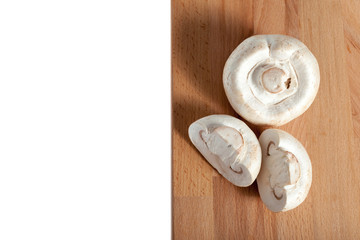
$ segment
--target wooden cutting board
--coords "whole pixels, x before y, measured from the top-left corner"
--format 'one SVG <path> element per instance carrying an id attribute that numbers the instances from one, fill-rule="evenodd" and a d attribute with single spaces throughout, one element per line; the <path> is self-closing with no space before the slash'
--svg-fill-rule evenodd
<path id="1" fill-rule="evenodd" d="M 172 145 L 173 149 L 172 168 L 172 201 L 173 239 L 360 239 L 360 1 L 331 1 L 327 0 L 285 1 L 215 0 L 172 0 Z M 312 161 L 313 173 L 313 182 L 308 196 L 304 203 L 295 209 L 284 213 L 273 213 L 266 208 L 260 199 L 256 183 L 247 188 L 235 187 L 216 172 L 201 155 L 190 142 L 187 132 L 189 125 L 197 119 L 212 114 L 227 114 L 239 117 L 230 106 L 224 92 L 222 84 L 222 71 L 226 60 L 234 48 L 245 39 L 253 34 L 286 34 L 297 38 L 304 42 L 316 57 L 320 66 L 321 80 L 319 92 L 313 104 L 302 116 L 279 128 L 288 132 L 300 140 L 307 150 Z M 249 125 L 258 136 L 265 128 Z"/>

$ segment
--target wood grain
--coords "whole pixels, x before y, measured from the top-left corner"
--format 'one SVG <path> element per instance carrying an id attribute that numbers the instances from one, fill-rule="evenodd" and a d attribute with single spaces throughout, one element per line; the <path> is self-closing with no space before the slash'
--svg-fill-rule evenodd
<path id="1" fill-rule="evenodd" d="M 173 239 L 359 239 L 360 235 L 360 70 L 360 1 L 316 1 L 308 0 L 304 1 L 194 0 L 172 0 L 172 136 L 173 156 L 172 160 L 173 232 Z M 303 115 L 280 128 L 290 133 L 302 142 L 311 157 L 313 169 L 313 182 L 308 196 L 304 203 L 294 210 L 283 213 L 273 213 L 266 209 L 259 197 L 256 182 L 248 188 L 238 188 L 229 183 L 215 171 L 192 145 L 188 137 L 187 130 L 190 124 L 201 117 L 212 114 L 227 114 L 239 117 L 231 107 L 226 98 L 222 84 L 222 71 L 227 58 L 235 47 L 245 39 L 254 34 L 271 34 L 285 34 L 296 37 L 306 44 L 318 60 L 321 74 L 321 83 L 317 97 L 311 107 Z M 249 124 L 258 136 L 265 129 Z"/>

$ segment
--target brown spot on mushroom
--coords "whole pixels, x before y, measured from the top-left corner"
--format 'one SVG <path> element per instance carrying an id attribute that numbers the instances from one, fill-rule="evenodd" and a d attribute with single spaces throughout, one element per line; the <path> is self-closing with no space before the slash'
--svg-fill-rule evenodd
<path id="1" fill-rule="evenodd" d="M 280 197 L 277 196 L 274 190 L 273 189 L 273 193 L 274 197 L 278 200 L 281 200 L 283 196 L 282 194 Z"/>
<path id="2" fill-rule="evenodd" d="M 271 144 L 272 145 L 273 144 L 274 145 L 276 144 L 272 141 L 270 141 L 267 147 L 267 156 L 270 156 L 269 149 Z"/>
<path id="3" fill-rule="evenodd" d="M 230 169 L 235 172 L 239 174 L 242 174 L 243 172 L 242 168 L 239 169 L 241 170 L 235 170 L 231 167 L 233 166 L 230 166 Z"/>
<path id="4" fill-rule="evenodd" d="M 290 87 L 291 82 L 291 78 L 288 78 L 285 83 L 287 89 L 291 88 Z"/>

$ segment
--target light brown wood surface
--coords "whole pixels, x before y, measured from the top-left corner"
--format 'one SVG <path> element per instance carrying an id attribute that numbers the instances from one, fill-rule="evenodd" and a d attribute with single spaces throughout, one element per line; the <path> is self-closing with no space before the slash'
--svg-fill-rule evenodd
<path id="1" fill-rule="evenodd" d="M 173 149 L 172 168 L 172 193 L 173 239 L 360 239 L 360 1 L 316 1 L 312 0 L 302 1 L 201 0 L 172 0 L 172 145 Z M 283 213 L 274 213 L 266 209 L 259 196 L 256 183 L 247 188 L 236 187 L 219 175 L 208 163 L 190 142 L 187 132 L 189 125 L 197 119 L 212 114 L 227 114 L 239 117 L 230 106 L 224 92 L 222 84 L 222 72 L 226 60 L 234 48 L 246 38 L 255 34 L 286 34 L 297 38 L 304 42 L 316 57 L 320 66 L 321 80 L 319 91 L 314 103 L 304 114 L 280 128 L 295 136 L 305 146 L 312 161 L 313 173 L 313 181 L 307 200 L 296 209 Z M 249 125 L 258 136 L 265 128 Z"/>

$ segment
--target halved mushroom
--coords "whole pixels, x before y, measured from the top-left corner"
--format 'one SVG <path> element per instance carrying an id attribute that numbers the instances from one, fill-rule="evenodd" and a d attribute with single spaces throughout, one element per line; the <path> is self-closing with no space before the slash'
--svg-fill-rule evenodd
<path id="1" fill-rule="evenodd" d="M 244 118 L 250 122 L 261 125 L 279 126 L 284 124 L 299 116 L 309 108 L 316 96 L 320 82 L 320 76 L 319 67 L 316 58 L 304 44 L 298 40 L 289 36 L 281 35 L 255 35 L 245 40 L 232 52 L 225 65 L 223 75 L 223 82 L 226 94 L 234 110 Z"/>
<path id="2" fill-rule="evenodd" d="M 257 183 L 260 196 L 265 205 L 272 211 L 276 212 L 285 211 L 295 208 L 305 200 L 310 188 L 312 180 L 312 168 L 310 159 L 305 149 L 299 141 L 289 134 L 283 131 L 276 129 L 266 129 L 260 136 L 259 140 L 262 151 L 262 164 L 260 172 L 257 178 Z"/>
<path id="3" fill-rule="evenodd" d="M 258 141 L 255 135 L 249 127 L 245 123 L 238 119 L 227 115 L 211 115 L 200 119 L 190 125 L 189 130 L 189 136 L 192 142 L 199 151 L 214 168 L 229 181 L 233 183 L 234 185 L 243 187 L 251 185 L 256 178 L 259 172 L 261 164 L 261 149 Z"/>

